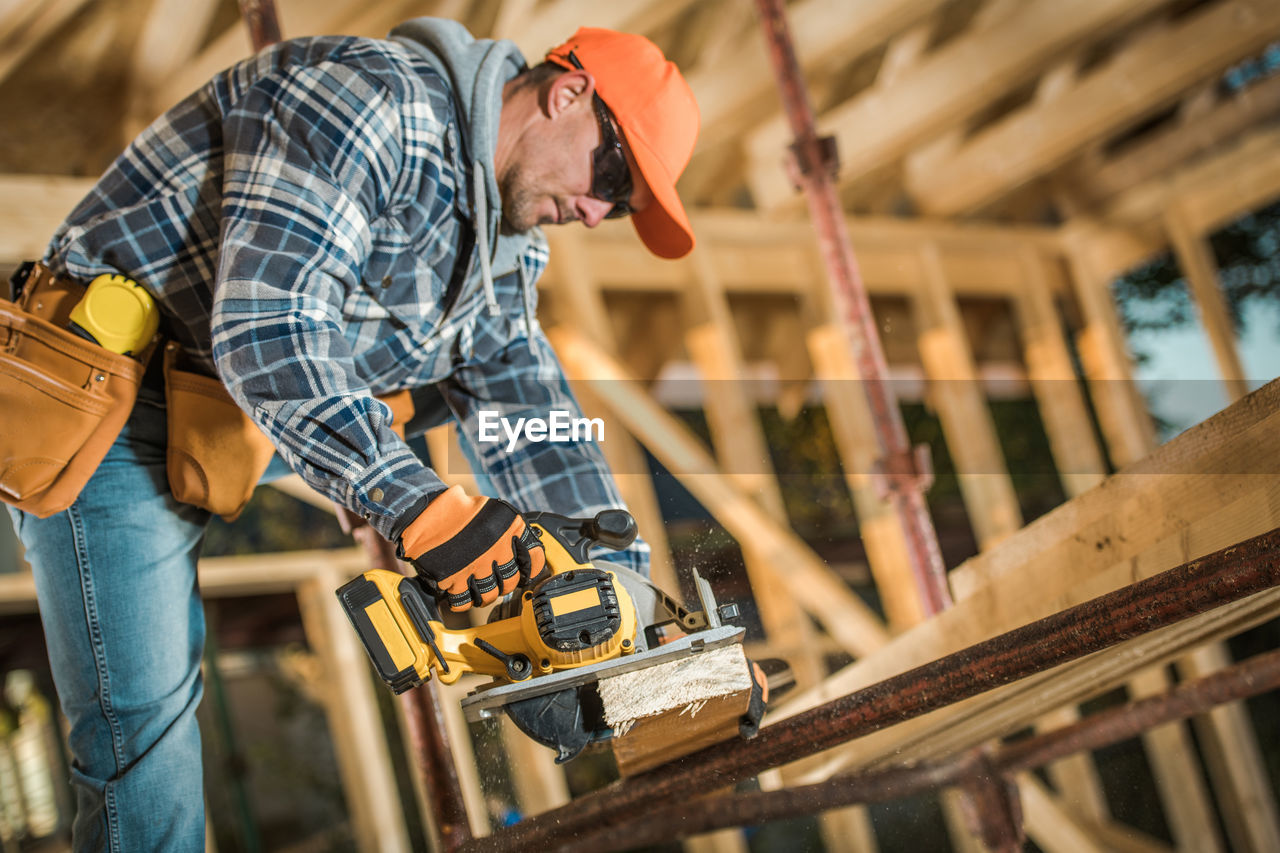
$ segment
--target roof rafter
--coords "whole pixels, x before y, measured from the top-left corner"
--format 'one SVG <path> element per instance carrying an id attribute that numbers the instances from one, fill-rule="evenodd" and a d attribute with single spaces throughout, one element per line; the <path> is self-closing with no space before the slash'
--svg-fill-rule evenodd
<path id="1" fill-rule="evenodd" d="M 834 134 L 841 143 L 841 185 L 848 185 L 902 158 L 902 152 L 976 115 L 995 99 L 1014 90 L 1061 55 L 1084 41 L 1113 32 L 1166 4 L 1169 0 L 1075 0 L 1067 17 L 1059 0 L 1030 0 L 978 33 L 960 35 L 903 74 L 895 85 L 883 89 L 873 88 L 819 117 L 819 131 Z M 768 182 L 789 136 L 785 121 L 776 117 L 751 133 L 746 143 L 758 171 L 768 171 Z"/>
<path id="2" fill-rule="evenodd" d="M 965 142 L 954 154 L 908 172 L 908 186 L 926 212 L 943 216 L 975 209 L 1057 166 L 1093 142 L 1153 114 L 1207 77 L 1216 75 L 1265 46 L 1280 34 L 1280 6 L 1272 0 L 1232 0 L 1208 7 L 1171 26 L 1141 37 L 1110 61 L 1057 96 L 1016 113 Z"/>

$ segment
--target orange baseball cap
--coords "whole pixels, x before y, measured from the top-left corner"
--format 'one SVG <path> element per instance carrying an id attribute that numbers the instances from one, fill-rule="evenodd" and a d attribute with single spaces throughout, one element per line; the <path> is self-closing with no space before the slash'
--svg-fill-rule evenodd
<path id="1" fill-rule="evenodd" d="M 574 67 L 568 58 L 570 51 L 595 79 L 596 91 L 616 120 L 642 176 L 654 196 L 654 203 L 630 217 L 640 238 L 653 253 L 664 258 L 680 258 L 694 247 L 694 236 L 675 184 L 692 155 L 701 120 L 693 93 L 676 66 L 665 58 L 660 49 L 644 36 L 582 26 L 573 37 L 547 54 L 547 60 L 570 70 Z"/>

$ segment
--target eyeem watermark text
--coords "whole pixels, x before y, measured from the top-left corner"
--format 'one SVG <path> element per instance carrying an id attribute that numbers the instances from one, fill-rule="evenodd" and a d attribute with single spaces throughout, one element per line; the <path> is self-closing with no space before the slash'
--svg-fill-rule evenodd
<path id="1" fill-rule="evenodd" d="M 478 414 L 478 441 L 488 443 L 495 443 L 507 438 L 506 449 L 509 453 L 515 448 L 521 436 L 531 442 L 537 443 L 545 441 L 556 442 L 604 441 L 604 421 L 599 418 L 573 418 L 570 412 L 563 410 L 551 410 L 546 418 L 535 417 L 515 419 L 514 423 L 494 410 L 480 410 Z"/>

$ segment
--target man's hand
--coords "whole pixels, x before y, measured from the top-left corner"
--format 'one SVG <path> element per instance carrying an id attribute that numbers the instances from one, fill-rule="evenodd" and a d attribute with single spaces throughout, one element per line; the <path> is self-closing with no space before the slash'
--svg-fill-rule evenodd
<path id="1" fill-rule="evenodd" d="M 541 574 L 545 567 L 545 555 L 540 542 L 519 512 L 506 502 L 481 496 L 470 496 L 458 485 L 437 496 L 406 528 L 400 539 L 399 556 L 410 561 L 429 590 L 453 611 L 461 611 L 488 604 Z"/>

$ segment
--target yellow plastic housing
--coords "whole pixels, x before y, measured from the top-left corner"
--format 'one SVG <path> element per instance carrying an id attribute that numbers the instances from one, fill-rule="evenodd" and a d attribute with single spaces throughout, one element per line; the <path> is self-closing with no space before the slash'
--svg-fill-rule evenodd
<path id="1" fill-rule="evenodd" d="M 152 296 L 133 280 L 118 274 L 105 274 L 97 277 L 88 285 L 85 295 L 70 313 L 70 320 L 93 337 L 104 349 L 121 354 L 135 354 L 141 352 L 157 334 L 159 322 L 159 311 Z"/>

